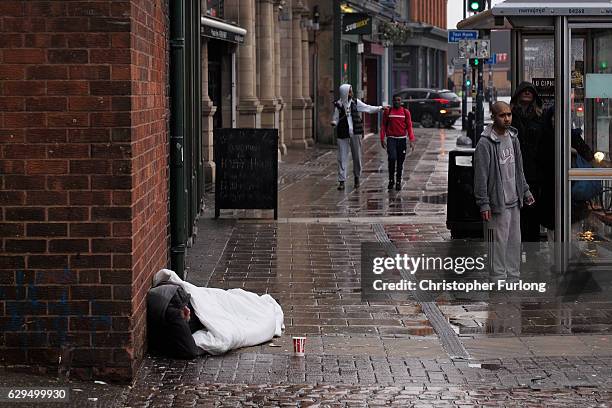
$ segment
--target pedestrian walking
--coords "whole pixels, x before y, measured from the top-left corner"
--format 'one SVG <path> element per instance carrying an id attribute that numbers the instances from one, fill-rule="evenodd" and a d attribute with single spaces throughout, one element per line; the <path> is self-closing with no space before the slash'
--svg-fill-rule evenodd
<path id="1" fill-rule="evenodd" d="M 493 123 L 485 128 L 477 145 L 474 157 L 474 195 L 487 230 L 492 232 L 493 245 L 492 266 L 490 273 L 491 281 L 495 282 L 499 280 L 517 281 L 520 276 L 521 249 L 520 210 L 524 203 L 528 206 L 532 206 L 535 200 L 525 179 L 520 144 L 516 129 L 511 126 L 512 120 L 511 106 L 504 102 L 498 102 L 492 105 L 492 115 Z"/>
<path id="2" fill-rule="evenodd" d="M 353 92 L 350 84 L 344 84 L 340 86 L 340 99 L 334 102 L 334 112 L 332 122 L 332 126 L 337 127 L 338 153 L 337 151 L 338 173 L 338 190 L 344 190 L 347 173 L 349 148 L 351 153 L 353 164 L 354 182 L 355 188 L 359 188 L 362 164 L 362 157 L 361 144 L 364 133 L 364 129 L 361 114 L 362 112 L 371 113 L 377 113 L 383 110 L 383 106 L 371 106 L 353 97 Z"/>
<path id="3" fill-rule="evenodd" d="M 389 178 L 388 189 L 393 189 L 394 185 L 396 191 L 401 190 L 401 185 L 403 169 L 403 165 L 406 155 L 409 139 L 411 152 L 414 150 L 415 140 L 410 111 L 401 105 L 401 98 L 398 94 L 393 97 L 393 104 L 391 109 L 384 112 L 380 135 L 382 148 L 387 150 Z"/>
<path id="4" fill-rule="evenodd" d="M 529 82 L 522 82 L 517 88 L 511 99 L 512 115 L 512 125 L 518 132 L 518 138 L 520 142 L 525 178 L 538 205 L 524 207 L 521 211 L 521 237 L 523 242 L 540 242 L 540 221 L 537 207 L 540 203 L 540 199 L 543 177 L 538 164 L 542 159 L 538 154 L 541 148 L 541 144 L 550 130 L 547 122 L 543 114 L 543 102 L 534 86 Z"/>

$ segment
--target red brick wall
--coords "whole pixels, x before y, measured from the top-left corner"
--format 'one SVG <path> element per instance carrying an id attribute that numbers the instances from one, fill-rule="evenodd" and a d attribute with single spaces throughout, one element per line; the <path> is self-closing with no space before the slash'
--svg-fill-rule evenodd
<path id="1" fill-rule="evenodd" d="M 29 1 L 1 0 L 0 5 L 0 235 L 0 362 L 56 366 L 61 345 L 71 347 L 73 375 L 129 378 L 142 353 L 144 334 L 144 310 L 142 298 L 153 272 L 167 264 L 168 219 L 167 190 L 167 26 L 167 0 Z"/>
<path id="2" fill-rule="evenodd" d="M 411 3 L 411 18 L 413 21 L 425 23 L 445 29 L 447 24 L 447 0 L 413 0 Z"/>
<path id="3" fill-rule="evenodd" d="M 132 126 L 133 168 L 133 221 L 132 225 L 133 243 L 132 263 L 133 267 L 132 307 L 134 318 L 133 322 L 134 348 L 137 359 L 141 357 L 145 341 L 145 294 L 151 286 L 151 279 L 154 273 L 168 265 L 169 232 L 168 199 L 169 174 L 168 161 L 169 154 L 168 133 L 169 108 L 168 91 L 168 63 L 169 39 L 166 27 L 169 27 L 166 0 L 132 0 L 133 30 L 132 28 L 133 54 L 134 58 L 131 75 L 133 87 Z"/>

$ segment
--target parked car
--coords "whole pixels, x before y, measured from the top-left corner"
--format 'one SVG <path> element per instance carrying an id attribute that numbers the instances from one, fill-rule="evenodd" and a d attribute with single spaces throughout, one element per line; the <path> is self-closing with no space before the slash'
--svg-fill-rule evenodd
<path id="1" fill-rule="evenodd" d="M 431 128 L 437 124 L 451 129 L 457 119 L 461 117 L 461 98 L 451 91 L 444 89 L 418 88 L 404 88 L 393 93 L 402 97 L 402 104 L 410 110 L 413 121 L 418 122 L 425 128 Z"/>

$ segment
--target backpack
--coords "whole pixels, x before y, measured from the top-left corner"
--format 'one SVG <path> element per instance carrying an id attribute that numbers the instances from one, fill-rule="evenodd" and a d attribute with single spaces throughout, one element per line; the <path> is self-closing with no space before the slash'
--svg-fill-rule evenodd
<path id="1" fill-rule="evenodd" d="M 581 180 L 572 182 L 571 191 L 572 197 L 572 201 L 588 201 L 599 195 L 603 192 L 603 186 L 601 181 L 593 180 Z M 591 164 L 587 161 L 579 154 L 577 154 L 576 161 L 576 168 L 592 168 Z"/>

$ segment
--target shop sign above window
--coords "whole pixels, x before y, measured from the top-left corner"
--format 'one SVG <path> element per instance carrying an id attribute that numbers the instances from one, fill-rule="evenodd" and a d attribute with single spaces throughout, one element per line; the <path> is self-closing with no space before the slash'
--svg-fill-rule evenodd
<path id="1" fill-rule="evenodd" d="M 362 13 L 347 13 L 343 14 L 342 33 L 345 35 L 368 35 L 372 33 L 372 16 Z"/>

